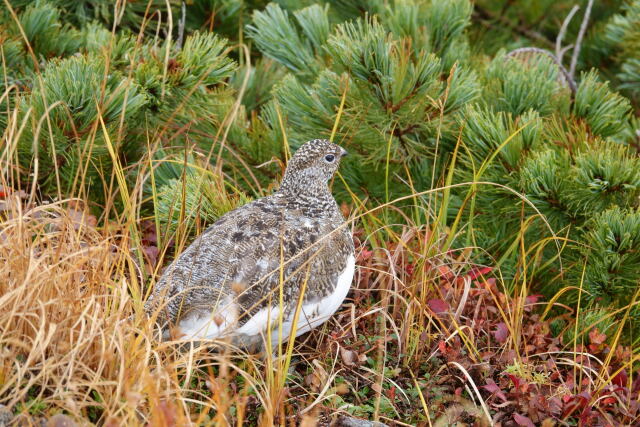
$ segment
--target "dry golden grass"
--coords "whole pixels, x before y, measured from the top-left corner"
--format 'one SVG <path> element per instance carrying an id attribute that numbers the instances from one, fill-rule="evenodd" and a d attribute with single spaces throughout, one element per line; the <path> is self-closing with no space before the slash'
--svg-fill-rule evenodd
<path id="1" fill-rule="evenodd" d="M 209 409 L 218 408 L 220 422 L 229 407 L 243 404 L 242 395 L 227 396 L 224 375 L 211 379 L 211 384 L 203 387 L 199 380 L 192 382 L 195 358 L 201 366 L 218 364 L 219 359 L 210 354 L 209 359 L 198 350 L 180 351 L 174 346 L 153 339 L 152 330 L 143 319 L 137 327 L 127 319 L 133 311 L 133 302 L 129 288 L 134 281 L 125 273 L 132 256 L 124 248 L 117 228 L 99 230 L 84 216 L 60 203 L 38 206 L 22 211 L 23 204 L 14 199 L 6 212 L 8 219 L 0 224 L 0 275 L 0 395 L 4 404 L 12 409 L 20 403 L 33 412 L 38 406 L 45 409 L 44 415 L 64 411 L 77 419 L 98 419 L 107 423 L 134 425 L 149 423 L 153 425 L 184 424 L 196 407 L 206 418 Z"/>

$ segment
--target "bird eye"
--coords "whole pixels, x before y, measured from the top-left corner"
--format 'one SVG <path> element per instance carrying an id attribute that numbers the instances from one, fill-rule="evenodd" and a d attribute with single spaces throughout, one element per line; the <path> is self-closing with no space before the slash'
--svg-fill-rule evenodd
<path id="1" fill-rule="evenodd" d="M 333 162 L 335 160 L 335 156 L 333 154 L 329 154 L 325 156 L 325 161 L 329 163 Z"/>

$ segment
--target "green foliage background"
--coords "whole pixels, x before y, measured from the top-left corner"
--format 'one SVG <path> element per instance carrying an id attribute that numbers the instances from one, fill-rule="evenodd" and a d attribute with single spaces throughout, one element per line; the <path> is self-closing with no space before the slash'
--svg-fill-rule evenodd
<path id="1" fill-rule="evenodd" d="M 35 178 L 43 197 L 85 194 L 98 210 L 112 191 L 113 151 L 133 182 L 140 161 L 157 165 L 145 191 L 158 193 L 158 204 L 148 206 L 168 231 L 185 218 L 176 217 L 177 207 L 185 204 L 188 220 L 209 222 L 248 198 L 261 196 L 283 170 L 278 160 L 308 139 L 330 137 L 343 98 L 344 106 L 334 140 L 352 152 L 334 186 L 340 200 L 352 201 L 351 194 L 371 206 L 443 185 L 450 170 L 453 183 L 477 183 L 454 187 L 445 205 L 451 225 L 460 211 L 468 224 L 456 237 L 456 245 L 484 248 L 478 256 L 499 267 L 513 288 L 524 280 L 550 295 L 567 286 L 583 287 L 588 304 L 614 310 L 634 302 L 640 279 L 640 159 L 640 123 L 636 114 L 640 96 L 640 1 L 603 1 L 594 5 L 573 80 L 549 54 L 514 49 L 533 46 L 553 52 L 563 20 L 575 3 L 568 1 L 411 1 L 290 1 L 192 0 L 184 2 L 184 34 L 180 34 L 183 1 L 128 2 L 116 11 L 112 2 L 94 0 L 53 2 L 9 0 L 0 13 L 0 94 L 0 132 L 5 140 L 16 134 L 21 183 L 27 188 Z M 587 1 L 565 30 L 564 45 L 575 43 Z M 223 159 L 221 175 L 207 173 L 206 163 L 218 165 L 219 155 Z M 421 197 L 423 203 L 438 206 L 443 196 Z M 417 221 L 429 222 L 429 212 L 416 210 Z M 533 249 L 522 263 L 520 242 Z M 566 51 L 562 63 L 568 68 L 572 50 Z M 564 295 L 569 302 L 577 300 L 577 291 Z M 638 322 L 640 312 L 632 307 L 631 313 Z M 412 201 L 399 204 L 410 212 Z M 146 158 L 153 146 L 154 158 Z"/>

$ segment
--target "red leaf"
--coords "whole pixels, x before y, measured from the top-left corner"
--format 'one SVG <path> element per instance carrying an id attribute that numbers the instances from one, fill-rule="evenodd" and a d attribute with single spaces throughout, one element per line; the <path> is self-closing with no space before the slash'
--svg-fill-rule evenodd
<path id="1" fill-rule="evenodd" d="M 395 386 L 389 389 L 387 393 L 387 396 L 391 402 L 395 402 L 396 390 Z"/>
<path id="2" fill-rule="evenodd" d="M 618 373 L 613 379 L 612 382 L 616 385 L 620 387 L 626 387 L 628 380 L 628 375 L 625 369 L 624 369 Z"/>
<path id="3" fill-rule="evenodd" d="M 489 378 L 488 380 L 487 378 L 487 384 L 483 386 L 483 388 L 493 394 L 494 394 L 504 401 L 508 400 L 507 399 L 505 395 L 500 388 L 493 380 L 493 379 Z"/>
<path id="4" fill-rule="evenodd" d="M 491 272 L 493 268 L 491 267 L 483 267 L 481 268 L 473 268 L 469 271 L 467 275 L 470 279 L 474 280 L 480 276 L 485 275 Z"/>
<path id="5" fill-rule="evenodd" d="M 432 299 L 428 301 L 428 304 L 431 310 L 435 313 L 440 313 L 445 312 L 449 310 L 449 307 L 447 303 L 441 299 Z"/>
<path id="6" fill-rule="evenodd" d="M 564 400 L 567 403 L 560 418 L 565 418 L 575 412 L 586 410 L 589 402 L 592 396 L 587 392 L 583 392 L 579 394 L 571 397 L 570 397 L 569 401 Z"/>
<path id="7" fill-rule="evenodd" d="M 405 266 L 405 270 L 407 274 L 407 275 L 412 276 L 414 272 L 415 268 L 416 267 L 412 264 L 410 263 Z"/>
<path id="8" fill-rule="evenodd" d="M 363 247 L 360 252 L 358 256 L 358 259 L 362 261 L 364 261 L 372 257 L 373 251 L 371 250 L 367 250 L 367 249 Z"/>
<path id="9" fill-rule="evenodd" d="M 616 400 L 614 397 L 606 397 L 599 402 L 604 405 L 611 405 L 615 404 Z"/>
<path id="10" fill-rule="evenodd" d="M 437 267 L 437 269 L 441 275 L 442 278 L 446 280 L 450 280 L 455 276 L 454 272 L 447 266 L 445 265 L 441 265 Z"/>
<path id="11" fill-rule="evenodd" d="M 522 383 L 522 381 L 517 377 L 511 374 L 507 374 L 507 375 L 513 383 L 515 388 L 518 389 Z"/>
<path id="12" fill-rule="evenodd" d="M 155 266 L 159 253 L 159 249 L 155 246 L 143 246 L 143 250 L 146 255 L 151 263 L 151 264 Z"/>
<path id="13" fill-rule="evenodd" d="M 509 331 L 505 323 L 504 322 L 500 322 L 497 326 L 496 332 L 495 330 L 494 332 L 494 336 L 499 343 L 502 343 L 507 342 L 506 341 L 509 336 Z"/>
<path id="14" fill-rule="evenodd" d="M 530 295 L 526 297 L 525 302 L 527 304 L 534 304 L 544 295 L 540 294 L 536 294 L 534 295 Z"/>
<path id="15" fill-rule="evenodd" d="M 500 391 L 500 389 L 496 383 L 491 379 L 487 379 L 487 384 L 483 386 L 482 387 L 491 393 L 495 393 L 499 391 Z"/>
<path id="16" fill-rule="evenodd" d="M 535 427 L 534 423 L 528 417 L 521 415 L 517 413 L 514 413 L 513 416 L 514 420 L 518 425 L 522 426 L 531 427 Z"/>
<path id="17" fill-rule="evenodd" d="M 600 332 L 598 327 L 592 329 L 589 333 L 589 337 L 592 344 L 600 344 L 604 343 L 607 337 L 605 334 L 601 333 Z"/>

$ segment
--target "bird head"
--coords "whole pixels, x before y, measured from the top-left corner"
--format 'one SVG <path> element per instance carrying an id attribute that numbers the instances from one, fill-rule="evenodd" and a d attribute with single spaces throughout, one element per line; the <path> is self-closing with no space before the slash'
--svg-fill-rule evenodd
<path id="1" fill-rule="evenodd" d="M 286 169 L 281 188 L 302 188 L 306 187 L 313 188 L 319 186 L 326 187 L 326 183 L 333 177 L 339 166 L 341 158 L 347 155 L 347 151 L 341 147 L 327 140 L 319 139 L 308 141 L 299 148 L 292 157 L 289 162 Z"/>

